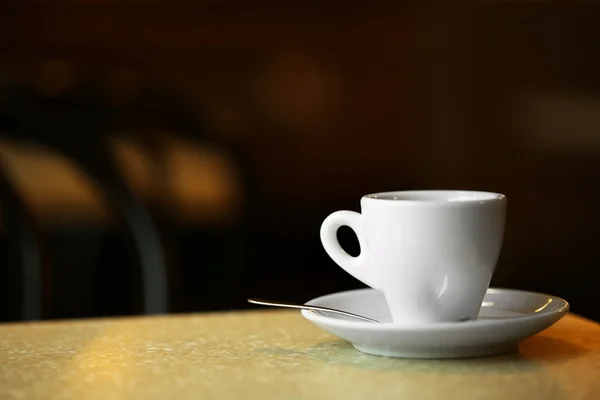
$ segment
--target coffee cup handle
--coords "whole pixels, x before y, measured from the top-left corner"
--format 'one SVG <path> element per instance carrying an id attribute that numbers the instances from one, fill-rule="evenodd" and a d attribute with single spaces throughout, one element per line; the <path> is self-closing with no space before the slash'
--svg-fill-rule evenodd
<path id="1" fill-rule="evenodd" d="M 352 276 L 369 286 L 373 287 L 373 279 L 369 275 L 373 274 L 367 262 L 368 252 L 365 239 L 363 217 L 360 213 L 352 211 L 336 211 L 328 216 L 322 223 L 320 231 L 320 236 L 323 247 L 332 260 Z M 360 254 L 355 257 L 348 254 L 341 246 L 337 238 L 337 230 L 343 226 L 348 226 L 354 231 L 358 239 L 360 247 Z"/>

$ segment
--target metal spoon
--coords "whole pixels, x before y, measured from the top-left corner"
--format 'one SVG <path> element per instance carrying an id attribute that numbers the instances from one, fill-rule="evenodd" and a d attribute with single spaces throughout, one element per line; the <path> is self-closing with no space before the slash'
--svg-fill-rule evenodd
<path id="1" fill-rule="evenodd" d="M 287 308 L 302 309 L 309 310 L 315 312 L 315 311 L 328 313 L 332 313 L 341 315 L 357 319 L 363 321 L 373 323 L 381 323 L 379 321 L 359 315 L 344 311 L 330 308 L 326 307 L 307 305 L 305 304 L 287 303 L 257 299 L 248 299 L 248 302 L 254 304 Z"/>

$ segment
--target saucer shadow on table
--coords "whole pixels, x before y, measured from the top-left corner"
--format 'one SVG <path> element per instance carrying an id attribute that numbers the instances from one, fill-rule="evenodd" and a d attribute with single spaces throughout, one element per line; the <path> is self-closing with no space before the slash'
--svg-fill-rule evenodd
<path id="1" fill-rule="evenodd" d="M 314 361 L 344 365 L 367 370 L 401 370 L 417 372 L 422 369 L 433 370 L 438 373 L 475 373 L 480 374 L 504 372 L 508 373 L 534 371 L 540 367 L 542 361 L 563 362 L 577 358 L 584 353 L 583 349 L 560 339 L 538 335 L 524 341 L 514 351 L 498 355 L 469 358 L 447 359 L 409 359 L 375 356 L 356 351 L 351 344 L 342 340 L 338 340 L 323 342 L 309 349 L 302 353 Z"/>
<path id="2" fill-rule="evenodd" d="M 539 334 L 523 341 L 519 344 L 519 354 L 528 360 L 533 361 L 550 361 L 557 362 L 568 361 L 579 357 L 585 354 L 585 350 L 581 347 L 558 338 L 546 336 Z"/>

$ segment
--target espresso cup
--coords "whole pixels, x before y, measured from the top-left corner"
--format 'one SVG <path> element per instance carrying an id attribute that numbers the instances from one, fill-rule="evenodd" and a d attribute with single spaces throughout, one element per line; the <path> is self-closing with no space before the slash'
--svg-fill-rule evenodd
<path id="1" fill-rule="evenodd" d="M 432 191 L 405 191 L 378 193 L 363 196 L 361 200 L 361 213 L 350 211 L 337 211 L 328 216 L 321 225 L 320 235 L 325 251 L 344 270 L 365 284 L 384 293 L 394 323 L 428 323 L 458 321 L 476 319 L 492 277 L 501 250 L 504 232 L 506 208 L 506 198 L 503 194 L 475 191 L 436 190 Z M 348 226 L 356 233 L 360 246 L 360 255 L 354 257 L 344 252 L 337 239 L 337 230 L 343 226 Z"/>

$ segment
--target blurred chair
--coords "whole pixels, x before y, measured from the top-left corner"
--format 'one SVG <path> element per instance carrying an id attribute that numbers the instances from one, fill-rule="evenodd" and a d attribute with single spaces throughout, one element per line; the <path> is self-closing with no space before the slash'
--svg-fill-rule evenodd
<path id="1" fill-rule="evenodd" d="M 143 285 L 143 312 L 147 314 L 167 313 L 169 309 L 166 257 L 160 233 L 146 206 L 138 200 L 130 188 L 123 180 L 104 137 L 105 125 L 94 104 L 85 104 L 85 100 L 68 98 L 40 98 L 24 87 L 17 88 L 8 98 L 13 102 L 5 108 L 3 118 L 4 126 L 0 126 L 0 132 L 7 138 L 18 141 L 31 141 L 51 149 L 68 158 L 94 182 L 98 190 L 124 222 L 133 241 L 140 268 Z M 28 282 L 24 285 L 28 287 L 34 283 Z"/>
<path id="2" fill-rule="evenodd" d="M 174 305 L 185 310 L 235 307 L 242 304 L 241 284 L 249 205 L 253 203 L 251 169 L 244 161 L 241 149 L 213 135 L 198 122 L 195 114 L 180 96 L 148 84 L 125 104 L 112 104 L 92 85 L 58 93 L 38 93 L 28 84 L 15 84 L 4 91 L 3 117 L 2 136 L 12 141 L 36 143 L 66 158 L 90 179 L 99 193 L 122 219 L 135 245 L 135 251 L 140 263 L 143 297 L 143 312 L 149 314 L 173 311 L 173 301 L 182 300 L 180 285 L 188 294 L 187 304 Z M 182 239 L 180 234 L 195 224 L 187 216 L 203 206 L 188 202 L 183 213 L 176 201 L 164 202 L 165 192 L 170 187 L 197 187 L 193 173 L 183 183 L 180 176 L 164 176 L 173 162 L 197 168 L 203 166 L 193 149 L 217 149 L 226 157 L 235 176 L 226 178 L 238 185 L 235 201 L 244 199 L 220 214 L 231 221 L 195 225 L 190 234 Z M 122 167 L 130 153 L 124 159 L 114 144 L 123 139 L 142 147 L 151 161 L 145 163 L 145 174 L 153 196 L 142 198 Z M 183 244 L 189 251 L 183 255 L 188 265 L 184 272 L 174 260 L 176 244 L 172 242 L 179 236 L 180 251 Z M 193 192 L 179 190 L 179 198 L 199 195 Z M 217 252 L 222 261 L 215 262 L 214 257 Z M 177 179 L 177 184 L 163 181 Z M 215 249 L 215 239 L 222 247 Z M 213 241 L 205 242 L 212 235 Z"/>

